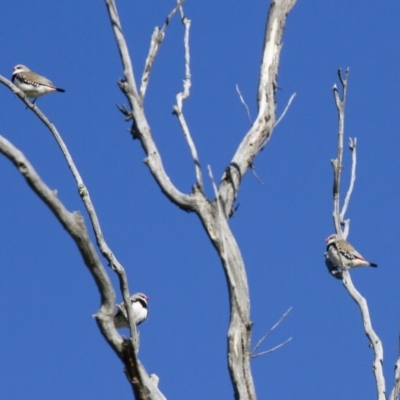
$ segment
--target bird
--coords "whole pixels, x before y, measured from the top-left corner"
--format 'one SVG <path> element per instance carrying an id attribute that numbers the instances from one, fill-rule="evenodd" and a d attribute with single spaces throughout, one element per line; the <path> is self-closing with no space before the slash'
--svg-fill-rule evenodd
<path id="1" fill-rule="evenodd" d="M 332 263 L 336 266 L 346 269 L 366 266 L 377 267 L 378 265 L 367 260 L 349 243 L 345 240 L 340 237 L 336 234 L 333 234 L 324 240 L 327 242 L 327 256 Z"/>
<path id="2" fill-rule="evenodd" d="M 30 98 L 34 98 L 33 104 L 37 98 L 48 93 L 56 92 L 65 92 L 65 90 L 60 88 L 55 87 L 51 81 L 44 77 L 30 70 L 25 66 L 21 64 L 17 64 L 13 69 L 14 71 L 11 79 L 15 86 L 17 86 L 26 96 Z"/>
<path id="3" fill-rule="evenodd" d="M 139 292 L 134 294 L 130 296 L 134 319 L 135 324 L 138 325 L 145 321 L 148 316 L 147 300 L 150 298 L 144 294 Z M 124 301 L 116 306 L 116 309 L 114 313 L 114 324 L 117 329 L 121 328 L 128 327 L 128 322 L 126 309 Z"/>

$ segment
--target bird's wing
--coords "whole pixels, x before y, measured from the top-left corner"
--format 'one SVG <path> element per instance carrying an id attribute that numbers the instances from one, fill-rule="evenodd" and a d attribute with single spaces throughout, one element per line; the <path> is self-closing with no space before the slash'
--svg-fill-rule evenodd
<path id="1" fill-rule="evenodd" d="M 54 87 L 54 84 L 48 79 L 42 76 L 31 71 L 25 71 L 27 72 L 23 72 L 22 74 L 25 78 L 26 79 L 30 81 L 36 82 L 41 85 L 47 86 Z"/>
<path id="2" fill-rule="evenodd" d="M 344 240 L 338 240 L 338 246 L 340 247 L 347 252 L 351 253 L 354 257 L 362 260 L 366 260 L 365 259 L 351 244 Z"/>

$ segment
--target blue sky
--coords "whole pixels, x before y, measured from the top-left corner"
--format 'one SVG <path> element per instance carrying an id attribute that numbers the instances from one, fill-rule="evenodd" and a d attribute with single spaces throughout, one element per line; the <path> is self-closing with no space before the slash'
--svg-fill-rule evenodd
<path id="1" fill-rule="evenodd" d="M 357 181 L 347 216 L 351 221 L 349 241 L 365 256 L 380 265 L 377 269 L 367 268 L 352 272 L 353 282 L 367 299 L 374 327 L 384 344 L 387 391 L 391 390 L 398 343 L 400 302 L 399 279 L 400 183 L 400 146 L 398 101 L 400 60 L 398 50 L 400 5 L 393 0 L 378 8 L 371 2 L 331 0 L 320 2 L 299 1 L 288 17 L 279 73 L 278 111 L 282 111 L 292 93 L 297 93 L 294 103 L 254 165 L 264 185 L 260 185 L 250 172 L 245 176 L 238 197 L 239 208 L 231 223 L 246 263 L 250 289 L 254 344 L 291 305 L 294 309 L 263 346 L 264 351 L 293 336 L 292 342 L 273 354 L 252 360 L 253 374 L 259 399 L 307 399 L 319 396 L 327 400 L 350 398 L 376 398 L 372 368 L 373 355 L 362 328 L 360 312 L 339 281 L 329 277 L 324 264 L 325 237 L 332 233 L 332 171 L 329 160 L 336 155 L 337 118 L 332 92 L 339 68 L 350 68 L 345 135 L 358 138 Z M 46 76 L 67 93 L 42 97 L 37 103 L 62 134 L 90 192 L 109 245 L 128 272 L 131 292 L 142 291 L 149 295 L 150 319 L 142 325 L 140 357 L 149 372 L 159 375 L 161 389 L 168 399 L 232 399 L 226 359 L 226 335 L 229 318 L 226 283 L 220 263 L 196 216 L 181 211 L 163 196 L 143 162 L 144 155 L 138 141 L 133 141 L 115 104 L 127 103 L 115 83 L 123 74 L 105 6 L 102 2 L 13 1 L 3 3 L 0 15 L 0 74 L 11 78 L 12 66 L 21 63 Z M 92 317 L 99 305 L 99 293 L 71 239 L 6 158 L 0 156 L 1 210 L 0 248 L 1 256 L 0 303 L 2 307 L 0 353 L 0 384 L 3 399 L 128 399 L 132 397 L 120 363 L 101 335 Z M 250 124 L 234 87 L 238 84 L 254 118 L 256 114 L 256 91 L 268 1 L 187 1 L 184 12 L 191 21 L 192 91 L 184 109 L 205 172 L 210 164 L 217 180 L 221 175 Z M 177 18 L 172 22 L 153 71 L 145 103 L 149 122 L 168 174 L 181 191 L 190 192 L 195 176 L 188 148 L 171 109 L 184 78 L 182 26 Z M 12 92 L 0 87 L 0 132 L 24 152 L 46 183 L 55 190 L 69 210 L 80 210 L 88 220 L 69 170 L 51 134 Z M 142 72 L 152 28 L 163 23 L 174 1 L 118 1 L 119 11 L 137 75 Z M 351 157 L 345 153 L 343 182 L 346 189 Z M 207 179 L 206 192 L 212 197 L 211 185 Z"/>

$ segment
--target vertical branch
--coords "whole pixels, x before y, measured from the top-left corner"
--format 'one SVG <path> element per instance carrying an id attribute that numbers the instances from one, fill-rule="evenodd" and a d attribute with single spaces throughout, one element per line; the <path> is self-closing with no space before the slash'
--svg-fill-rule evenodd
<path id="1" fill-rule="evenodd" d="M 398 356 L 397 361 L 396 361 L 394 370 L 395 372 L 395 380 L 393 389 L 390 396 L 390 400 L 397 400 L 399 399 L 400 389 L 400 333 L 399 331 L 398 342 Z"/>
<path id="2" fill-rule="evenodd" d="M 177 4 L 167 17 L 161 29 L 157 27 L 154 30 L 151 38 L 148 56 L 147 56 L 144 69 L 141 80 L 140 93 L 140 97 L 143 102 L 146 92 L 153 64 L 163 41 L 165 37 L 165 32 L 171 20 L 175 14 L 181 7 L 185 0 L 178 0 Z"/>
<path id="3" fill-rule="evenodd" d="M 352 154 L 352 164 L 350 182 L 349 186 L 343 205 L 342 210 L 340 214 L 340 221 L 344 226 L 343 238 L 347 238 L 349 231 L 349 226 L 350 220 L 348 219 L 345 220 L 345 214 L 346 214 L 350 199 L 353 190 L 356 177 L 356 172 L 357 156 L 356 149 L 357 143 L 357 139 L 349 138 L 349 148 Z"/>
<path id="4" fill-rule="evenodd" d="M 183 11 L 181 8 L 182 22 L 185 27 L 184 43 L 185 59 L 185 78 L 183 82 L 183 91 L 177 94 L 176 99 L 177 103 L 174 107 L 174 113 L 177 117 L 181 126 L 184 135 L 188 143 L 195 166 L 197 184 L 201 191 L 203 191 L 203 182 L 201 168 L 197 151 L 182 111 L 183 105 L 183 101 L 189 97 L 191 84 L 190 61 L 189 33 L 190 29 L 191 21 L 183 15 Z"/>
<path id="5" fill-rule="evenodd" d="M 361 311 L 365 334 L 369 340 L 370 344 L 374 351 L 373 371 L 376 383 L 378 398 L 378 400 L 386 400 L 385 378 L 383 372 L 383 347 L 380 339 L 373 329 L 369 313 L 367 302 L 363 296 L 357 291 L 353 284 L 348 270 L 344 269 L 343 272 L 343 284 L 352 298 L 358 305 Z"/>
<path id="6" fill-rule="evenodd" d="M 342 166 L 344 127 L 344 118 L 347 89 L 348 68 L 344 78 L 339 68 L 338 72 L 343 92 L 341 100 L 335 84 L 333 89 L 335 101 L 338 112 L 339 123 L 338 134 L 338 149 L 337 158 L 331 161 L 334 172 L 333 199 L 334 205 L 333 217 L 336 233 L 341 237 L 346 239 L 349 232 L 349 220 L 344 220 L 354 186 L 356 175 L 356 164 L 357 160 L 356 151 L 357 140 L 350 139 L 349 146 L 352 153 L 352 165 L 350 182 L 341 213 L 340 212 L 340 183 Z M 345 287 L 349 294 L 358 305 L 360 309 L 363 321 L 364 331 L 369 340 L 370 344 L 374 351 L 373 371 L 377 388 L 378 400 L 386 400 L 386 396 L 385 381 L 383 371 L 383 347 L 380 339 L 373 329 L 368 307 L 367 302 L 363 296 L 357 291 L 352 282 L 349 271 L 342 262 L 340 271 L 336 269 L 330 261 L 326 258 L 326 264 L 333 276 L 342 280 Z M 341 225 L 346 226 L 342 234 Z M 343 256 L 339 252 L 339 257 Z"/>
<path id="7" fill-rule="evenodd" d="M 341 68 L 338 71 L 339 79 L 342 86 L 342 98 L 341 100 L 337 88 L 334 84 L 333 90 L 335 102 L 338 113 L 339 124 L 338 125 L 338 143 L 337 150 L 338 148 L 337 158 L 332 160 L 331 161 L 334 171 L 334 184 L 333 189 L 334 205 L 333 216 L 336 233 L 341 235 L 340 206 L 340 182 L 342 166 L 343 150 L 344 124 L 344 115 L 347 90 L 347 81 L 349 69 L 346 70 L 345 76 L 343 78 Z"/>
<path id="8" fill-rule="evenodd" d="M 191 136 L 186 134 L 196 167 L 197 183 L 190 195 L 183 194 L 176 189 L 165 172 L 159 152 L 153 139 L 143 106 L 143 96 L 137 93 L 136 87 L 130 83 L 135 81 L 128 49 L 123 35 L 114 0 L 106 0 L 110 19 L 124 68 L 125 79 L 119 82 L 120 88 L 128 99 L 131 109 L 121 109 L 126 117 L 133 120 L 132 133 L 140 142 L 147 156 L 146 163 L 160 188 L 168 198 L 182 209 L 196 212 L 219 255 L 223 266 L 229 291 L 230 309 L 230 321 L 228 333 L 228 365 L 236 400 L 256 400 L 256 395 L 250 365 L 251 322 L 250 317 L 250 299 L 245 266 L 237 243 L 228 223 L 228 217 L 239 188 L 242 177 L 269 138 L 275 125 L 275 93 L 278 86 L 277 77 L 282 40 L 287 15 L 297 0 L 272 0 L 265 29 L 265 34 L 258 92 L 258 116 L 236 151 L 220 185 L 216 199 L 211 202 L 206 198 L 202 190 L 202 182 L 197 154 L 191 144 Z M 183 100 L 189 95 L 190 84 L 189 53 L 189 21 L 183 18 L 186 29 L 185 36 L 185 73 L 184 90 L 177 98 L 177 115 L 182 114 L 181 108 Z M 180 122 L 184 132 L 188 131 L 182 115 Z M 184 11 L 180 10 L 182 16 Z"/>

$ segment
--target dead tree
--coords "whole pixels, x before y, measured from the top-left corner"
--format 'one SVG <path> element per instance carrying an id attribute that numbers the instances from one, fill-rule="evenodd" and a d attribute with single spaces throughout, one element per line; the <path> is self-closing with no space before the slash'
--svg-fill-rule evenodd
<path id="1" fill-rule="evenodd" d="M 140 143 L 146 155 L 145 162 L 155 180 L 167 198 L 183 210 L 196 213 L 219 256 L 225 273 L 229 295 L 230 309 L 230 323 L 228 333 L 228 361 L 230 375 L 236 399 L 257 399 L 251 371 L 250 361 L 255 355 L 251 351 L 251 338 L 250 299 L 245 266 L 237 243 L 229 225 L 229 218 L 234 214 L 234 205 L 242 179 L 253 163 L 255 158 L 267 144 L 277 123 L 276 114 L 276 102 L 277 78 L 283 34 L 287 16 L 296 0 L 272 0 L 267 18 L 258 87 L 258 115 L 244 136 L 218 184 L 216 184 L 210 166 L 206 170 L 213 184 L 215 198 L 208 199 L 203 189 L 203 168 L 183 112 L 183 101 L 189 97 L 191 84 L 190 61 L 190 21 L 183 12 L 183 0 L 179 1 L 161 28 L 156 27 L 151 37 L 150 47 L 143 74 L 139 79 L 135 75 L 127 44 L 123 32 L 114 0 L 106 0 L 106 5 L 122 63 L 123 77 L 119 82 L 119 87 L 125 95 L 129 106 L 119 108 L 131 124 L 130 132 Z M 129 339 L 123 338 L 115 328 L 112 317 L 115 305 L 115 293 L 106 270 L 98 257 L 83 220 L 79 213 L 70 213 L 57 197 L 56 193 L 50 190 L 35 171 L 26 157 L 5 138 L 0 137 L 0 152 L 10 159 L 22 174 L 33 191 L 42 199 L 76 243 L 85 263 L 92 275 L 101 294 L 101 305 L 95 317 L 101 332 L 106 340 L 124 364 L 126 374 L 137 399 L 165 399 L 157 386 L 158 378 L 147 373 L 137 357 L 137 334 L 129 301 L 128 281 L 124 269 L 106 243 L 87 188 L 58 130 L 40 110 L 28 100 L 21 91 L 1 76 L 0 82 L 9 87 L 28 106 L 53 134 L 63 153 L 77 184 L 81 198 L 88 212 L 98 248 L 110 267 L 117 273 L 122 294 L 127 307 L 131 335 Z M 193 159 L 196 178 L 191 193 L 182 193 L 174 186 L 163 166 L 162 159 L 151 133 L 151 129 L 146 117 L 144 101 L 153 65 L 171 19 L 179 12 L 184 27 L 185 75 L 183 89 L 177 96 L 174 111 L 190 150 Z"/>
<path id="2" fill-rule="evenodd" d="M 344 75 L 339 68 L 338 73 L 340 82 L 342 95 L 335 84 L 333 88 L 333 92 L 338 115 L 338 131 L 337 154 L 336 158 L 331 161 L 334 175 L 333 182 L 333 220 L 336 233 L 342 238 L 346 240 L 349 233 L 350 225 L 350 219 L 345 219 L 345 217 L 353 190 L 356 178 L 357 151 L 357 138 L 349 138 L 349 147 L 352 157 L 352 162 L 349 186 L 341 209 L 340 204 L 341 175 L 343 168 L 344 128 L 345 110 L 349 69 Z M 382 342 L 373 328 L 368 306 L 367 301 L 355 287 L 352 281 L 349 269 L 342 265 L 336 266 L 327 258 L 326 253 L 326 265 L 330 273 L 336 278 L 342 280 L 344 286 L 351 297 L 356 303 L 360 309 L 364 330 L 370 345 L 374 352 L 374 358 L 372 368 L 375 380 L 378 400 L 387 400 L 385 379 L 383 369 L 383 347 Z M 389 398 L 392 400 L 397 400 L 400 392 L 400 355 L 395 364 L 395 375 L 393 388 Z"/>

